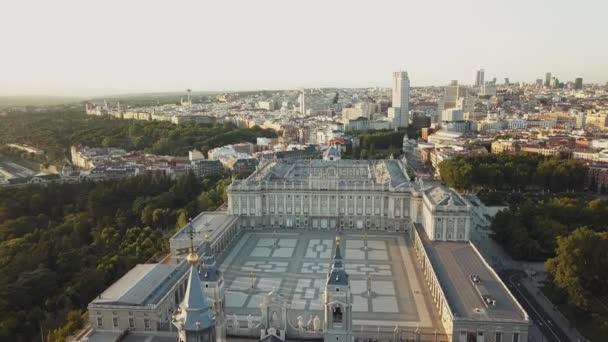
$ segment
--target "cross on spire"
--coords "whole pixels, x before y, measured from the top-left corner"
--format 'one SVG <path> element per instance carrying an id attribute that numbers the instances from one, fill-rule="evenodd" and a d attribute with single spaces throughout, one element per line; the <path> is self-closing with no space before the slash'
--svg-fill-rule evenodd
<path id="1" fill-rule="evenodd" d="M 187 230 L 187 234 L 190 240 L 190 252 L 186 259 L 188 263 L 194 266 L 198 263 L 199 259 L 198 255 L 195 250 L 194 243 L 194 234 L 198 234 L 194 231 L 193 225 L 192 227 L 192 219 L 190 219 L 189 222 L 189 229 Z"/>
<path id="2" fill-rule="evenodd" d="M 189 228 L 187 232 L 188 236 L 190 240 L 191 253 L 194 253 L 194 236 L 196 233 L 191 223 L 192 223 L 192 219 L 190 217 L 189 222 Z"/>

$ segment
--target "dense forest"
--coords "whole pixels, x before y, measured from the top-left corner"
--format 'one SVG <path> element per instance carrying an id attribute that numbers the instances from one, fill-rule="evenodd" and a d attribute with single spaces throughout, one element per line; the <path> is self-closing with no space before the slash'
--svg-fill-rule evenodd
<path id="1" fill-rule="evenodd" d="M 228 183 L 227 179 L 198 179 L 189 174 L 176 180 L 139 177 L 97 182 L 85 182 L 77 184 L 58 184 L 0 189 L 0 341 L 30 341 L 43 329 L 51 341 L 61 341 L 81 323 L 80 316 L 91 299 L 135 265 L 160 255 L 168 250 L 167 237 L 202 210 L 213 210 L 223 202 Z"/>
<path id="2" fill-rule="evenodd" d="M 533 154 L 510 155 L 506 154 L 489 154 L 480 156 L 464 157 L 458 157 L 440 162 L 439 169 L 442 180 L 449 186 L 461 190 L 480 189 L 480 188 L 511 191 L 516 190 L 549 190 L 553 192 L 560 192 L 574 190 L 579 191 L 585 188 L 587 176 L 587 167 L 575 161 Z"/>
<path id="3" fill-rule="evenodd" d="M 145 262 L 167 251 L 167 239 L 173 231 L 202 210 L 213 210 L 225 201 L 226 179 L 197 179 L 190 173 L 176 180 L 143 177 L 74 184 L 56 184 L 0 189 L 0 341 L 28 341 L 36 338 L 42 329 L 50 341 L 63 341 L 67 335 L 82 324 L 82 314 L 91 299 L 137 263 Z M 123 148 L 129 150 L 143 150 L 149 153 L 168 155 L 186 155 L 190 149 L 197 148 L 205 152 L 211 148 L 239 142 L 254 142 L 257 137 L 276 137 L 276 132 L 259 128 L 239 129 L 230 124 L 208 124 L 175 125 L 170 123 L 112 119 L 108 117 L 86 116 L 81 106 L 56 106 L 49 109 L 23 113 L 13 113 L 0 117 L 0 145 L 13 142 L 33 145 L 47 152 L 43 159 L 3 146 L 0 153 L 47 163 L 61 164 L 68 155 L 70 146 L 74 144 Z"/>
<path id="4" fill-rule="evenodd" d="M 79 144 L 97 147 L 115 147 L 130 150 L 143 150 L 149 153 L 164 155 L 186 155 L 189 150 L 196 148 L 205 152 L 210 149 L 232 143 L 247 142 L 255 142 L 256 137 L 276 137 L 276 132 L 270 129 L 252 128 L 237 128 L 229 123 L 176 125 L 166 122 L 154 122 L 116 119 L 109 117 L 86 116 L 82 107 L 66 106 L 58 106 L 43 112 L 23 113 L 14 113 L 0 117 L 0 145 L 13 142 L 29 144 L 44 149 L 47 153 L 47 159 L 50 163 L 61 164 L 69 153 L 69 147 L 74 144 Z"/>

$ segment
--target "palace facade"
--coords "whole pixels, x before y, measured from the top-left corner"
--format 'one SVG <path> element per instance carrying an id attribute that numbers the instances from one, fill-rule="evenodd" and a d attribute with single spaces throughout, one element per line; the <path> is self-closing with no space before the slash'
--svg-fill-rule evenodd
<path id="1" fill-rule="evenodd" d="M 243 228 L 265 227 L 270 228 L 293 228 L 347 230 L 356 229 L 395 231 L 408 231 L 411 222 L 430 223 L 432 232 L 441 230 L 441 234 L 428 234 L 434 238 L 442 240 L 467 241 L 471 223 L 470 204 L 454 191 L 438 186 L 432 187 L 426 186 L 420 181 L 412 182 L 406 170 L 407 164 L 405 160 L 391 159 L 387 160 L 343 160 L 335 161 L 313 160 L 287 160 L 262 162 L 251 176 L 243 180 L 234 180 L 229 189 L 228 212 L 241 217 L 240 223 Z"/>

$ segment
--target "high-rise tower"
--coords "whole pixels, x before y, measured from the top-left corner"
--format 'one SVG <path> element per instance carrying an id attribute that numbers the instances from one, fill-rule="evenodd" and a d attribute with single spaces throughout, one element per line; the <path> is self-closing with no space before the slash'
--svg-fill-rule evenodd
<path id="1" fill-rule="evenodd" d="M 545 76 L 545 79 L 544 86 L 547 88 L 551 87 L 552 74 L 549 72 L 547 72 Z"/>
<path id="2" fill-rule="evenodd" d="M 305 93 L 305 89 L 302 89 L 301 92 L 299 99 L 300 111 L 301 114 L 306 114 L 306 104 Z"/>
<path id="3" fill-rule="evenodd" d="M 481 87 L 484 83 L 485 71 L 484 69 L 481 69 L 477 71 L 476 78 L 475 86 L 477 87 Z"/>
<path id="4" fill-rule="evenodd" d="M 325 327 L 324 342 L 352 342 L 352 298 L 349 277 L 345 269 L 340 249 L 340 239 L 338 235 L 336 239 L 336 248 L 331 267 L 328 276 L 325 288 L 324 301 L 324 311 Z"/>
<path id="5" fill-rule="evenodd" d="M 407 72 L 403 71 L 393 73 L 392 108 L 391 106 L 388 110 L 388 116 L 392 121 L 393 128 L 407 127 L 409 123 L 409 93 L 410 81 Z"/>

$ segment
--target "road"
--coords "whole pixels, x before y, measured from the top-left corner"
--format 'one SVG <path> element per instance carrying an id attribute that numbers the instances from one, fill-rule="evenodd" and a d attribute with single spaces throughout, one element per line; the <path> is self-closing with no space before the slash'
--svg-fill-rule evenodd
<path id="1" fill-rule="evenodd" d="M 520 279 L 525 276 L 525 273 L 521 271 L 501 271 L 499 274 L 512 293 L 530 316 L 530 318 L 541 331 L 547 340 L 545 341 L 566 342 L 570 341 L 568 335 L 549 318 L 550 316 L 540 304 L 536 300 L 534 295 L 529 293 L 527 289 L 521 284 Z"/>
<path id="2" fill-rule="evenodd" d="M 572 335 L 565 334 L 564 329 L 568 329 L 567 324 L 558 317 L 551 319 L 558 313 L 554 312 L 546 312 L 552 308 L 540 304 L 535 294 L 528 291 L 535 291 L 527 289 L 522 283 L 521 279 L 527 276 L 524 270 L 526 267 L 525 263 L 519 262 L 510 258 L 489 236 L 489 232 L 476 226 L 471 232 L 471 239 L 484 255 L 488 261 L 495 269 L 509 289 L 529 315 L 531 320 L 544 336 L 543 341 L 557 341 L 561 342 L 576 341 Z M 563 322 L 561 326 L 555 322 Z M 535 342 L 542 342 L 537 338 Z"/>

